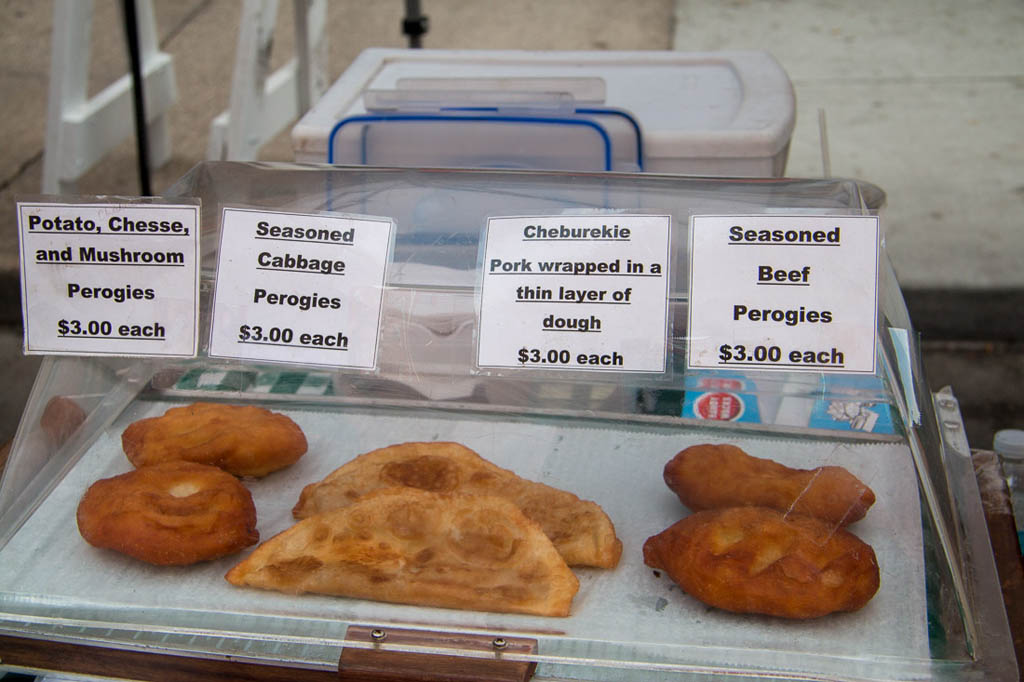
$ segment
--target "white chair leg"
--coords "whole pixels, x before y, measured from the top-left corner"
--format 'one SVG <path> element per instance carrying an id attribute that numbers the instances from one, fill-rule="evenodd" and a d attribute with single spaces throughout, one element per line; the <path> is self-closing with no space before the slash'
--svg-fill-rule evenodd
<path id="1" fill-rule="evenodd" d="M 54 10 L 46 141 L 44 153 L 42 191 L 46 193 L 73 193 L 76 174 L 69 175 L 64 167 L 65 131 L 63 124 L 64 111 L 78 109 L 86 103 L 87 94 L 88 71 L 93 4 L 92 0 L 54 0 Z"/>
<path id="2" fill-rule="evenodd" d="M 133 133 L 132 84 L 130 75 L 126 74 L 91 98 L 87 96 L 88 73 L 93 5 L 92 0 L 54 0 L 53 38 L 42 189 L 44 193 L 73 193 L 78 179 L 114 147 Z M 171 56 L 159 51 L 151 0 L 140 0 L 138 5 L 140 54 L 146 100 L 151 166 L 158 167 L 170 159 L 171 149 L 167 112 L 176 100 L 176 89 Z"/>
<path id="3" fill-rule="evenodd" d="M 218 115 L 211 123 L 207 152 L 207 158 L 214 160 L 256 160 L 262 146 L 311 107 L 327 88 L 326 58 L 327 46 L 324 30 L 326 15 L 326 0 L 294 0 L 296 43 L 296 56 L 272 74 L 269 70 L 273 33 L 276 24 L 278 0 L 246 0 L 242 10 L 229 110 Z"/>
<path id="4" fill-rule="evenodd" d="M 327 66 L 328 62 L 328 43 L 325 37 L 326 7 L 324 0 L 294 0 L 296 47 L 298 89 L 297 93 L 300 115 L 308 111 L 323 95 L 329 86 Z"/>

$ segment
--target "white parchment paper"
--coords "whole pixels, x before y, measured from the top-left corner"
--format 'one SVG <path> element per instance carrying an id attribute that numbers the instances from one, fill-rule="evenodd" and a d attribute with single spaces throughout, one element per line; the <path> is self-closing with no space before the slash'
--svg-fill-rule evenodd
<path id="1" fill-rule="evenodd" d="M 481 628 L 487 631 L 557 633 L 599 658 L 601 643 L 722 647 L 831 656 L 928 658 L 923 550 L 917 479 L 907 447 L 897 444 L 854 444 L 826 441 L 733 437 L 724 433 L 617 424 L 587 420 L 504 418 L 427 412 L 346 410 L 286 410 L 308 435 L 309 451 L 296 465 L 260 480 L 243 480 L 254 495 L 262 540 L 292 526 L 291 510 L 303 486 L 320 479 L 358 454 L 389 444 L 410 441 L 451 440 L 462 443 L 498 465 L 600 503 L 614 522 L 625 547 L 621 562 L 615 570 L 577 569 L 581 584 L 570 617 L 562 619 L 417 607 L 313 595 L 294 596 L 231 586 L 222 576 L 245 554 L 183 568 L 154 567 L 86 544 L 77 531 L 75 513 L 79 499 L 91 482 L 131 470 L 120 444 L 120 433 L 134 419 L 162 414 L 172 404 L 137 402 L 94 445 L 0 553 L 0 598 L 10 603 L 82 603 L 109 610 L 115 620 L 118 610 L 149 609 L 158 623 L 161 611 L 188 610 L 332 620 L 377 625 L 412 623 L 455 628 Z M 643 542 L 689 513 L 662 481 L 663 465 L 682 448 L 702 442 L 730 442 L 752 454 L 803 469 L 832 463 L 846 467 L 875 490 L 877 501 L 866 517 L 849 529 L 874 547 L 881 569 L 881 588 L 864 609 L 805 622 L 726 613 L 704 606 L 642 563 Z"/>

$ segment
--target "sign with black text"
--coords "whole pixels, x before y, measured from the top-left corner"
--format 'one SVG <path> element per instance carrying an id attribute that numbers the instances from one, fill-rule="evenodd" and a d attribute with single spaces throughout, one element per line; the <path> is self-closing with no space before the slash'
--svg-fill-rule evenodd
<path id="1" fill-rule="evenodd" d="M 723 369 L 738 368 L 839 373 L 871 373 L 875 372 L 879 230 L 878 217 L 757 215 L 753 216 L 695 216 L 691 217 L 688 347 L 688 369 Z"/>
<path id="2" fill-rule="evenodd" d="M 665 372 L 666 354 L 671 218 L 666 215 L 632 215 L 602 214 L 491 218 L 488 223 L 482 268 L 477 364 L 481 367 L 633 372 Z"/>
<path id="3" fill-rule="evenodd" d="M 391 219 L 323 214 L 280 213 L 239 208 L 224 208 L 222 216 L 221 239 L 209 351 L 209 356 L 285 363 L 375 369 L 385 274 L 394 227 Z"/>
<path id="4" fill-rule="evenodd" d="M 17 203 L 22 271 L 22 294 L 25 354 L 155 356 L 192 357 L 197 351 L 199 204 L 21 202 Z"/>

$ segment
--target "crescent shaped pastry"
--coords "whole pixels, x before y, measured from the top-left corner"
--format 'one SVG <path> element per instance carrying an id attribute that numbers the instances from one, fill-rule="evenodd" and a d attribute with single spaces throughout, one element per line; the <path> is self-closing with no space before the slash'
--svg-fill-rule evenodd
<path id="1" fill-rule="evenodd" d="M 538 523 L 570 566 L 615 567 L 621 557 L 622 545 L 608 516 L 598 504 L 584 500 L 571 493 L 540 483 L 527 480 L 484 459 L 467 447 L 451 442 L 411 442 L 382 448 L 363 454 L 333 472 L 320 482 L 306 486 L 293 510 L 295 518 L 304 518 L 316 513 L 347 506 L 371 491 L 387 487 L 404 486 L 435 492 L 499 496 L 514 502 L 527 517 Z"/>
<path id="2" fill-rule="evenodd" d="M 345 507 L 310 516 L 264 543 L 225 575 L 230 584 L 294 593 L 314 593 L 417 605 L 550 616 L 567 616 L 579 582 L 542 531 L 509 501 L 491 496 L 438 494 L 409 487 L 378 490 Z"/>

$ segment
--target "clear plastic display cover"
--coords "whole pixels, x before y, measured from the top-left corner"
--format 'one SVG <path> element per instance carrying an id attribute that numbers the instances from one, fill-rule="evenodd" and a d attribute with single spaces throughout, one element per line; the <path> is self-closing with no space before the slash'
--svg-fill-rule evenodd
<path id="1" fill-rule="evenodd" d="M 535 639 L 535 652 L 496 654 L 537 663 L 537 679 L 686 679 L 695 674 L 742 678 L 847 680 L 999 678 L 1016 670 L 966 444 L 955 429 L 955 400 L 948 395 L 935 402 L 921 373 L 913 332 L 891 269 L 883 268 L 880 286 L 877 375 L 851 378 L 815 373 L 686 372 L 686 232 L 692 214 L 878 215 L 885 197 L 872 185 L 848 180 L 737 181 L 643 175 L 360 169 L 210 162 L 196 167 L 168 193 L 201 199 L 203 215 L 202 339 L 208 337 L 222 208 L 230 206 L 309 214 L 327 212 L 388 218 L 397 232 L 383 292 L 379 361 L 373 372 L 210 359 L 205 343 L 192 361 L 96 358 L 46 358 L 40 372 L 0 485 L 0 633 L 317 669 L 335 669 L 341 649 L 370 646 L 353 634 L 359 628 L 422 631 L 428 644 L 377 643 L 379 648 L 430 654 L 433 632 Z M 292 512 L 304 489 L 366 452 L 401 443 L 459 443 L 505 471 L 597 503 L 613 524 L 623 552 L 611 568 L 571 567 L 579 586 L 564 617 L 388 602 L 381 600 L 239 587 L 224 576 L 256 548 L 189 566 L 155 566 L 84 542 L 75 517 L 85 490 L 96 481 L 131 472 L 121 435 L 132 424 L 194 402 L 261 406 L 286 415 L 303 431 L 308 449 L 296 463 L 261 478 L 241 477 L 255 504 L 261 543 L 299 524 Z M 624 214 L 671 215 L 673 251 L 669 295 L 668 370 L 660 374 L 549 371 L 479 372 L 474 359 L 481 243 L 488 217 Z M 807 618 L 735 612 L 707 604 L 682 588 L 669 568 L 652 566 L 643 549 L 648 540 L 694 514 L 666 484 L 665 467 L 680 451 L 702 444 L 729 445 L 796 471 L 840 466 L 872 490 L 876 501 L 856 523 L 829 522 L 829 537 L 850 535 L 871 547 L 878 566 L 878 591 L 854 610 Z M 753 563 L 786 564 L 787 549 L 766 541 Z M 480 656 L 479 651 L 455 648 L 454 655 Z"/>

